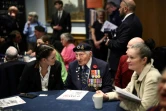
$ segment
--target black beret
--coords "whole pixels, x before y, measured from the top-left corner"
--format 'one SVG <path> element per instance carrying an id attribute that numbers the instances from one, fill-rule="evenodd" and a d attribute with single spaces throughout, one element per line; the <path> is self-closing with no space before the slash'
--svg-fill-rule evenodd
<path id="1" fill-rule="evenodd" d="M 35 30 L 36 30 L 40 32 L 45 32 L 45 28 L 41 26 L 35 26 Z"/>
<path id="2" fill-rule="evenodd" d="M 92 51 L 92 49 L 91 45 L 90 45 L 86 43 L 81 43 L 79 44 L 74 48 L 73 49 L 74 52 L 79 51 Z"/>

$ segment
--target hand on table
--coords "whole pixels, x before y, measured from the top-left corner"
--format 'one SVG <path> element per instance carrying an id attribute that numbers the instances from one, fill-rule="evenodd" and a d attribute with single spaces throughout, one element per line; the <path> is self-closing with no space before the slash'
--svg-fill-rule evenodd
<path id="1" fill-rule="evenodd" d="M 103 99 L 104 101 L 108 101 L 109 100 L 109 96 L 101 91 L 102 90 L 98 90 L 97 92 L 96 90 L 96 94 L 102 94 L 103 95 Z"/>

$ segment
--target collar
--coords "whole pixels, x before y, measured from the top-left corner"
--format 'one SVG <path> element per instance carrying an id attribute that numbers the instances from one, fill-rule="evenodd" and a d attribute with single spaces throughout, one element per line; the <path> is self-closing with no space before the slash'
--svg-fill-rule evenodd
<path id="1" fill-rule="evenodd" d="M 92 58 L 91 56 L 90 59 L 87 64 L 86 64 L 89 69 L 91 68 Z"/>
<path id="2" fill-rule="evenodd" d="M 58 13 L 61 12 L 62 14 L 63 10 L 59 10 Z"/>
<path id="3" fill-rule="evenodd" d="M 129 13 L 123 18 L 122 22 L 129 16 L 134 13 Z"/>
<path id="4" fill-rule="evenodd" d="M 146 65 L 145 66 L 140 75 L 139 76 L 135 73 L 137 72 L 134 72 L 134 78 L 137 79 L 138 77 L 138 81 L 142 81 L 149 71 L 153 66 L 153 61 L 155 60 L 151 59 L 151 63 L 150 63 Z"/>
<path id="5" fill-rule="evenodd" d="M 15 46 L 16 45 L 19 43 L 13 42 Z"/>
<path id="6" fill-rule="evenodd" d="M 86 64 L 89 69 L 91 69 L 92 57 L 90 57 L 90 59 L 87 64 Z"/>
<path id="7" fill-rule="evenodd" d="M 48 66 L 47 71 L 50 73 L 51 66 Z M 39 72 L 41 72 L 41 68 L 42 69 L 40 65 L 39 66 Z"/>

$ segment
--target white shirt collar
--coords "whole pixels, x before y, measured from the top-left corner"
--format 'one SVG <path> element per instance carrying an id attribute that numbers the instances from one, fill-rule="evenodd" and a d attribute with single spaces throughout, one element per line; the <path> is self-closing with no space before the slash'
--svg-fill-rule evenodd
<path id="1" fill-rule="evenodd" d="M 86 64 L 89 69 L 91 69 L 92 57 L 90 57 L 90 59 L 87 64 Z"/>
<path id="2" fill-rule="evenodd" d="M 48 66 L 46 75 L 43 77 L 41 73 L 41 66 L 39 64 L 39 71 L 41 79 L 41 83 L 42 91 L 48 91 L 48 84 L 50 72 L 51 66 Z"/>
<path id="3" fill-rule="evenodd" d="M 122 21 L 123 22 L 126 18 L 132 14 L 134 13 L 128 13 L 124 18 Z"/>

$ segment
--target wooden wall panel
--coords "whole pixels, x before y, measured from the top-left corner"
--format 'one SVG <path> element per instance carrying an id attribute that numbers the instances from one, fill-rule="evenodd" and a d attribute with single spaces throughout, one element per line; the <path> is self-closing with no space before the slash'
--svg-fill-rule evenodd
<path id="1" fill-rule="evenodd" d="M 166 46 L 166 10 L 165 3 L 166 5 L 166 0 L 135 0 L 137 6 L 136 10 L 136 14 L 140 19 L 143 25 L 143 39 L 153 38 L 155 41 L 157 46 Z"/>

